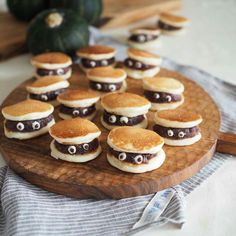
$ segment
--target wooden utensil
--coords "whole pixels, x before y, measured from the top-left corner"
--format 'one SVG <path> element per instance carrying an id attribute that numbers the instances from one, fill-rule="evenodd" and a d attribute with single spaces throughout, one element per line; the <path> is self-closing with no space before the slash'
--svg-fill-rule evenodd
<path id="1" fill-rule="evenodd" d="M 78 198 L 89 198 L 104 199 L 108 198 L 117 199 L 148 194 L 173 186 L 189 178 L 198 172 L 203 166 L 207 164 L 216 150 L 225 153 L 236 154 L 236 135 L 219 132 L 220 126 L 220 112 L 213 100 L 203 89 L 194 82 L 175 72 L 164 69 L 161 69 L 160 75 L 173 77 L 179 79 L 185 86 L 185 103 L 180 109 L 191 111 L 195 111 L 201 114 L 203 118 L 203 122 L 200 126 L 202 135 L 202 139 L 192 146 L 180 147 L 163 146 L 166 153 L 166 161 L 159 169 L 143 174 L 131 174 L 120 171 L 109 165 L 106 159 L 106 152 L 107 148 L 106 139 L 108 132 L 100 123 L 100 111 L 94 121 L 102 131 L 101 142 L 103 153 L 96 159 L 88 163 L 82 164 L 71 163 L 54 159 L 50 155 L 49 145 L 52 139 L 48 134 L 34 139 L 23 141 L 12 139 L 8 139 L 4 136 L 3 127 L 3 116 L 0 117 L 0 150 L 8 165 L 17 173 L 31 183 L 49 191 L 68 196 Z M 26 98 L 26 93 L 25 86 L 33 81 L 33 79 L 29 79 L 16 88 L 6 99 L 3 103 L 2 107 L 18 102 Z M 72 88 L 83 87 L 88 87 L 88 82 L 84 75 L 76 70 L 70 80 Z M 141 81 L 128 79 L 128 91 L 133 93 L 142 94 Z M 151 130 L 153 125 L 153 112 L 148 112 L 149 126 Z M 57 119 L 57 111 L 56 109 L 55 114 Z"/>

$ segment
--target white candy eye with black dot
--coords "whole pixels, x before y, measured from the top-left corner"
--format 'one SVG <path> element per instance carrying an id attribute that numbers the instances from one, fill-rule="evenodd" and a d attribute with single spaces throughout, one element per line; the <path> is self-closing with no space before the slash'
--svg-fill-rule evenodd
<path id="1" fill-rule="evenodd" d="M 166 98 L 169 103 L 172 99 L 170 95 L 167 95 Z"/>
<path id="2" fill-rule="evenodd" d="M 41 99 L 44 101 L 47 101 L 48 99 L 49 98 L 45 95 L 41 95 Z"/>
<path id="3" fill-rule="evenodd" d="M 111 115 L 109 118 L 109 122 L 111 123 L 115 123 L 116 121 L 116 116 L 115 115 Z"/>
<path id="4" fill-rule="evenodd" d="M 102 89 L 102 85 L 98 83 L 96 83 L 96 88 L 97 90 L 101 90 Z"/>
<path id="5" fill-rule="evenodd" d="M 130 60 L 128 60 L 127 64 L 128 62 L 128 66 L 133 66 L 133 62 Z"/>
<path id="6" fill-rule="evenodd" d="M 141 164 L 143 161 L 143 156 L 142 155 L 139 155 L 135 156 L 134 160 L 136 164 Z"/>
<path id="7" fill-rule="evenodd" d="M 68 148 L 68 152 L 72 155 L 76 153 L 76 147 L 74 146 L 69 146 Z"/>
<path id="8" fill-rule="evenodd" d="M 141 68 L 142 66 L 143 65 L 139 62 L 136 62 L 135 65 L 136 68 Z"/>
<path id="9" fill-rule="evenodd" d="M 91 67 L 95 67 L 96 66 L 96 62 L 94 61 L 90 61 L 90 65 Z"/>
<path id="10" fill-rule="evenodd" d="M 108 65 L 108 61 L 106 60 L 102 60 L 101 63 L 102 66 L 107 66 Z"/>
<path id="11" fill-rule="evenodd" d="M 109 90 L 111 91 L 115 91 L 116 90 L 116 86 L 114 84 L 110 84 L 112 85 L 109 85 Z"/>
<path id="12" fill-rule="evenodd" d="M 126 153 L 121 153 L 118 155 L 118 159 L 121 161 L 124 161 L 126 158 Z"/>
<path id="13" fill-rule="evenodd" d="M 178 134 L 179 139 L 180 138 L 183 138 L 185 135 L 186 134 L 182 131 L 181 130 Z"/>
<path id="14" fill-rule="evenodd" d="M 159 99 L 160 98 L 160 94 L 158 93 L 154 93 L 154 97 L 155 99 Z"/>
<path id="15" fill-rule="evenodd" d="M 84 145 L 83 143 L 83 148 L 84 150 L 88 150 L 89 148 L 89 144 L 85 143 Z"/>
<path id="16" fill-rule="evenodd" d="M 33 131 L 34 130 L 39 130 L 40 128 L 40 123 L 38 121 L 34 121 L 32 124 Z"/>
<path id="17" fill-rule="evenodd" d="M 64 70 L 60 68 L 57 70 L 57 72 L 59 75 L 63 75 L 64 74 Z"/>
<path id="18" fill-rule="evenodd" d="M 17 122 L 16 128 L 20 131 L 24 130 L 24 124 L 20 122 L 18 124 Z"/>
<path id="19" fill-rule="evenodd" d="M 148 40 L 152 40 L 152 35 L 148 35 L 146 36 Z"/>
<path id="20" fill-rule="evenodd" d="M 120 118 L 120 122 L 123 124 L 127 124 L 129 120 L 128 119 L 128 118 L 123 116 Z"/>
<path id="21" fill-rule="evenodd" d="M 53 71 L 49 71 L 48 75 L 49 73 L 49 75 L 53 75 Z"/>
<path id="22" fill-rule="evenodd" d="M 171 130 L 168 130 L 167 132 L 168 136 L 172 137 L 174 134 L 175 133 Z"/>
<path id="23" fill-rule="evenodd" d="M 83 109 L 82 113 L 85 115 L 87 113 L 88 109 L 86 108 L 84 109 Z"/>
<path id="24" fill-rule="evenodd" d="M 75 116 L 79 116 L 80 113 L 79 110 L 75 110 L 71 113 Z"/>
<path id="25" fill-rule="evenodd" d="M 145 40 L 145 36 L 143 35 L 139 35 L 138 38 L 139 43 L 140 42 L 144 42 Z"/>

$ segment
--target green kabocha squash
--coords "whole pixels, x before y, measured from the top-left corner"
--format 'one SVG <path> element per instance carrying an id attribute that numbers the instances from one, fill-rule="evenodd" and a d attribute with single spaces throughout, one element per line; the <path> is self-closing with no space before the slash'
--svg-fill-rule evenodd
<path id="1" fill-rule="evenodd" d="M 42 11 L 46 9 L 48 4 L 46 0 L 7 0 L 7 5 L 9 10 L 16 18 L 20 20 L 27 21 L 31 20 L 35 15 Z"/>
<path id="2" fill-rule="evenodd" d="M 88 23 L 93 24 L 97 22 L 101 15 L 103 9 L 103 5 L 102 0 L 50 0 L 50 7 L 55 8 L 68 8 L 73 10 L 77 12 L 77 14 L 87 20 Z"/>
<path id="3" fill-rule="evenodd" d="M 40 13 L 31 21 L 27 34 L 27 44 L 30 52 L 34 54 L 39 54 L 44 52 L 53 51 L 58 51 L 63 52 L 69 55 L 74 56 L 75 51 L 79 49 L 88 45 L 89 39 L 89 34 L 88 23 L 74 12 L 70 10 L 62 9 L 50 9 L 44 11 Z"/>

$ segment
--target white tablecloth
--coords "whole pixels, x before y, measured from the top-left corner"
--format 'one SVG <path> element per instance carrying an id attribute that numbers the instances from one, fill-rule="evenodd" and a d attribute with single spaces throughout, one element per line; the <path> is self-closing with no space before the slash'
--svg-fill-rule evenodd
<path id="1" fill-rule="evenodd" d="M 236 53 L 236 29 L 235 25 L 236 19 L 236 0 L 203 0 L 199 1 L 189 0 L 185 0 L 182 13 L 191 19 L 192 23 L 186 35 L 179 37 L 162 37 L 163 47 L 156 52 L 170 58 L 180 63 L 193 65 L 205 70 L 224 80 L 236 84 L 236 73 L 235 69 Z M 187 222 L 182 230 L 177 229 L 170 225 L 168 225 L 158 229 L 152 228 L 135 235 L 148 235 L 152 236 L 157 235 L 161 236 L 184 235 L 189 235 L 193 236 L 206 235 L 211 236 L 232 235 L 236 235 L 236 226 L 235 222 L 236 216 L 236 204 L 234 200 L 236 197 L 236 159 L 232 159 L 224 164 L 222 168 L 207 180 L 203 184 L 187 197 L 188 202 L 187 213 L 188 217 Z M 0 63 L 0 101 L 2 101 L 15 86 L 31 76 L 33 71 L 29 63 L 29 55 L 25 55 Z M 127 28 L 119 30 L 115 30 L 107 32 L 122 41 L 127 33 Z M 0 166 L 4 166 L 4 162 L 0 156 Z M 1 6 L 4 0 L 0 0 Z M 149 22 L 154 22 L 152 18 Z"/>

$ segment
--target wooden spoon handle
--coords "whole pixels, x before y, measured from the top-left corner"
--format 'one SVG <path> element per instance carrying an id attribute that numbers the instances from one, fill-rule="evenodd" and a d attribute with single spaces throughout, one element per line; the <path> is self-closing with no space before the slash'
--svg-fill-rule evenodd
<path id="1" fill-rule="evenodd" d="M 216 149 L 217 152 L 229 154 L 234 155 L 236 155 L 236 134 L 230 133 L 219 132 L 219 134 Z"/>

